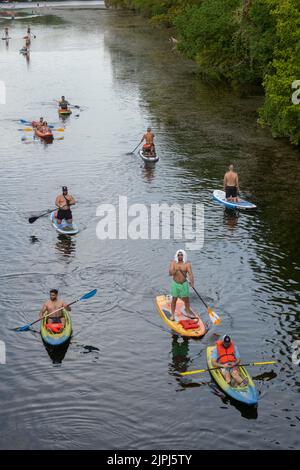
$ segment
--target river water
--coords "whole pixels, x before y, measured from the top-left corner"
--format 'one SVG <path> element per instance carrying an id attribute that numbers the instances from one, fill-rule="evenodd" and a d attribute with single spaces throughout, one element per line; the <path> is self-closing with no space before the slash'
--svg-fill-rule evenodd
<path id="1" fill-rule="evenodd" d="M 299 449 L 299 398 L 300 386 L 297 347 L 300 338 L 299 315 L 299 152 L 283 141 L 274 140 L 267 129 L 258 129 L 256 111 L 262 100 L 260 96 L 245 98 L 221 86 L 217 88 L 196 81 L 194 65 L 177 54 L 168 40 L 168 31 L 154 29 L 141 18 L 126 13 L 75 8 L 52 10 L 50 15 L 30 20 L 34 38 L 28 59 L 18 54 L 27 25 L 22 21 L 8 22 L 13 40 L 0 44 L 0 79 L 6 83 L 6 105 L 0 104 L 1 147 L 0 208 L 1 226 L 0 241 L 1 263 L 0 312 L 2 323 L 0 339 L 6 346 L 6 364 L 0 364 L 0 448 L 17 449 Z M 169 292 L 168 266 L 178 248 L 185 248 L 185 240 L 98 240 L 96 208 L 103 203 L 118 205 L 119 196 L 128 196 L 128 204 L 204 204 L 204 243 L 202 249 L 187 251 L 195 276 L 195 285 L 206 301 L 222 318 L 221 326 L 213 327 L 201 341 L 187 340 L 172 334 L 156 312 L 155 296 Z M 244 362 L 275 359 L 279 365 L 249 368 L 261 396 L 257 409 L 249 409 L 227 399 L 214 387 L 208 374 L 179 379 L 178 372 L 206 367 L 205 348 L 227 331 L 238 345 Z M 73 307 L 73 337 L 67 349 L 54 354 L 43 346 L 37 324 L 31 332 L 15 333 L 14 328 L 34 320 L 51 287 L 57 287 L 65 301 L 71 301 L 93 288 L 99 289 L 96 297 Z M 62 185 L 67 185 L 78 202 L 73 215 L 81 231 L 71 239 L 56 234 L 47 216 L 28 225 L 28 216 L 50 210 Z M 243 194 L 259 206 L 255 213 L 238 215 L 226 212 L 212 200 L 212 189 L 221 188 L 224 172 L 232 161 L 238 170 Z M 154 129 L 160 160 L 155 169 L 145 169 L 137 154 L 125 155 L 137 145 L 148 124 Z M 65 132 L 56 132 L 53 144 L 43 145 L 26 132 L 17 119 L 38 119 L 41 115 L 59 127 L 65 124 Z M 63 93 L 71 103 L 83 106 L 64 122 L 59 121 L 55 102 Z M 191 293 L 192 306 L 208 321 L 205 310 L 196 295 Z"/>

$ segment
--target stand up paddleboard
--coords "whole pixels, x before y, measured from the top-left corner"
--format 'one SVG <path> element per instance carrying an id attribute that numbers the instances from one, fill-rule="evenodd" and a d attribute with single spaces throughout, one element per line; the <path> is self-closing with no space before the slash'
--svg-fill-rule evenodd
<path id="1" fill-rule="evenodd" d="M 198 314 L 193 311 L 194 319 L 189 319 L 186 314 L 185 309 L 184 303 L 182 299 L 178 299 L 177 302 L 175 312 L 175 321 L 170 321 L 171 315 L 171 305 L 172 297 L 167 295 L 161 295 L 156 297 L 156 303 L 157 309 L 164 322 L 172 329 L 177 333 L 183 336 L 190 337 L 198 338 L 204 336 L 208 330 Z"/>
<path id="2" fill-rule="evenodd" d="M 213 198 L 219 203 L 230 209 L 247 210 L 252 210 L 257 209 L 257 206 L 245 200 L 239 198 L 240 200 L 241 201 L 234 203 L 236 202 L 227 201 L 225 196 L 225 192 L 220 190 L 214 190 L 213 193 Z"/>
<path id="3" fill-rule="evenodd" d="M 78 233 L 79 231 L 78 227 L 74 224 L 71 225 L 66 222 L 66 220 L 64 220 L 60 223 L 62 224 L 58 224 L 55 216 L 56 211 L 53 211 L 50 216 L 50 217 L 52 224 L 57 231 L 58 232 L 61 234 L 66 235 L 74 235 Z"/>

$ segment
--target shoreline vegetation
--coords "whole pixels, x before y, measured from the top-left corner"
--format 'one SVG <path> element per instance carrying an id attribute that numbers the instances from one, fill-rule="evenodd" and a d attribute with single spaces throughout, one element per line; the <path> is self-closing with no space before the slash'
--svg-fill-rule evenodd
<path id="1" fill-rule="evenodd" d="M 300 145 L 300 0 L 105 0 L 106 7 L 110 8 L 131 10 L 150 19 L 151 23 L 172 29 L 171 40 L 178 51 L 198 65 L 200 79 L 215 83 L 227 83 L 233 88 L 248 89 L 254 86 L 261 86 L 264 91 L 264 103 L 258 111 L 258 123 L 262 126 L 269 126 L 274 138 L 288 138 L 293 145 Z"/>

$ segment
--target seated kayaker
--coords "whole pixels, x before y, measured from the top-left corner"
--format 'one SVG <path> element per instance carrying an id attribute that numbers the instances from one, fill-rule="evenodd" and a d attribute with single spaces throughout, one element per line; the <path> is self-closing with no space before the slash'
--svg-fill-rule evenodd
<path id="1" fill-rule="evenodd" d="M 238 367 L 237 367 L 240 363 L 240 355 L 237 347 L 228 335 L 224 335 L 222 339 L 216 342 L 216 347 L 212 353 L 212 363 L 213 367 L 219 368 L 224 378 L 229 385 L 232 377 L 236 383 L 241 386 L 244 386 L 248 384 L 248 378 L 243 379 L 240 375 Z"/>
<path id="2" fill-rule="evenodd" d="M 68 193 L 68 189 L 65 185 L 62 188 L 62 194 L 61 194 L 56 197 L 55 204 L 58 209 L 57 213 L 56 218 L 58 224 L 61 224 L 62 220 L 66 220 L 68 224 L 72 225 L 72 213 L 69 206 L 77 204 L 73 196 L 69 194 Z"/>
<path id="3" fill-rule="evenodd" d="M 145 153 L 153 156 L 155 153 L 154 138 L 155 136 L 150 127 L 149 128 L 148 126 L 147 131 L 143 136 L 141 140 L 139 146 L 145 139 L 145 144 L 143 145 L 143 149 Z"/>
<path id="4" fill-rule="evenodd" d="M 42 317 L 48 313 L 52 315 L 47 316 L 47 323 L 51 324 L 52 323 L 61 323 L 63 328 L 65 323 L 65 319 L 62 310 L 64 308 L 71 312 L 71 308 L 62 300 L 58 299 L 58 289 L 50 289 L 50 300 L 46 301 L 43 305 L 41 309 L 39 314 L 39 318 L 42 319 Z M 53 315 L 50 313 L 53 312 Z M 58 311 L 56 310 L 61 309 Z"/>
<path id="5" fill-rule="evenodd" d="M 224 183 L 224 189 L 226 196 L 226 200 L 230 202 L 238 202 L 241 200 L 238 198 L 239 186 L 239 181 L 238 176 L 234 169 L 233 165 L 232 164 L 229 166 L 229 170 L 225 173 L 224 178 L 223 185 Z"/>
<path id="6" fill-rule="evenodd" d="M 169 275 L 173 277 L 173 280 L 171 286 L 171 294 L 172 298 L 171 305 L 171 316 L 170 320 L 175 322 L 175 314 L 177 299 L 180 298 L 184 301 L 185 307 L 186 316 L 190 318 L 196 318 L 190 308 L 189 297 L 189 285 L 187 279 L 187 275 L 192 288 L 194 285 L 194 277 L 192 271 L 191 263 L 187 262 L 187 253 L 183 250 L 178 250 L 175 255 L 174 261 L 170 263 L 169 271 Z"/>
<path id="7" fill-rule="evenodd" d="M 62 96 L 60 102 L 59 100 L 59 105 L 61 109 L 66 110 L 68 109 L 69 103 L 66 99 L 65 101 L 65 96 Z"/>

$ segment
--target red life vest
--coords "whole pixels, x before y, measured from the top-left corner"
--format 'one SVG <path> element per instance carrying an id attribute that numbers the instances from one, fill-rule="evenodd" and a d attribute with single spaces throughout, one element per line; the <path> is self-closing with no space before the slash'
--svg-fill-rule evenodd
<path id="1" fill-rule="evenodd" d="M 63 328 L 63 324 L 61 323 L 48 323 L 45 325 L 47 329 L 52 331 L 54 333 L 60 333 Z"/>
<path id="2" fill-rule="evenodd" d="M 230 362 L 235 362 L 236 360 L 234 352 L 234 344 L 232 340 L 228 348 L 223 347 L 223 341 L 219 339 L 216 343 L 217 349 L 217 353 L 218 357 L 217 362 L 224 364 Z"/>
<path id="3" fill-rule="evenodd" d="M 151 148 L 151 144 L 149 144 L 145 143 L 143 146 L 144 149 L 150 149 Z"/>
<path id="4" fill-rule="evenodd" d="M 180 320 L 179 323 L 183 328 L 187 330 L 191 329 L 195 329 L 199 327 L 198 320 L 194 321 L 196 320 L 190 319 L 192 320 Z"/>

